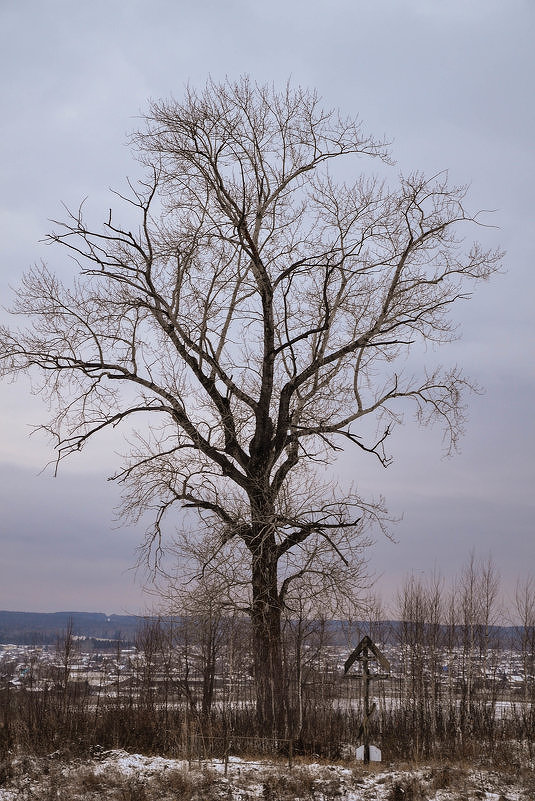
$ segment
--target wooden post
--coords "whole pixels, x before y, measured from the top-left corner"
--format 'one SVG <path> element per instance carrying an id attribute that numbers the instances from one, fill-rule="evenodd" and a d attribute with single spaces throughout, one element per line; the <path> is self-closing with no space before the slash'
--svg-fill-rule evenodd
<path id="1" fill-rule="evenodd" d="M 224 722 L 224 728 L 223 726 L 224 734 L 224 776 L 227 777 L 228 773 L 229 752 L 230 748 L 230 742 L 228 732 L 227 721 L 225 715 Z"/>
<path id="2" fill-rule="evenodd" d="M 369 764 L 370 758 L 370 752 L 369 719 L 371 712 L 369 705 L 369 692 L 370 676 L 368 660 L 368 648 L 364 646 L 361 657 L 363 666 L 364 688 L 364 710 L 363 733 L 364 756 L 363 760 L 364 764 Z"/>
<path id="3" fill-rule="evenodd" d="M 364 681 L 364 716 L 358 737 L 362 735 L 363 745 L 363 762 L 368 765 L 370 761 L 370 742 L 369 721 L 376 707 L 375 703 L 370 706 L 370 683 L 372 679 L 383 678 L 386 676 L 371 675 L 369 667 L 369 662 L 374 659 L 379 663 L 387 675 L 390 674 L 390 664 L 386 658 L 368 636 L 365 636 L 350 655 L 346 661 L 344 667 L 344 674 L 347 675 L 350 668 L 357 660 L 362 662 L 362 677 Z"/>

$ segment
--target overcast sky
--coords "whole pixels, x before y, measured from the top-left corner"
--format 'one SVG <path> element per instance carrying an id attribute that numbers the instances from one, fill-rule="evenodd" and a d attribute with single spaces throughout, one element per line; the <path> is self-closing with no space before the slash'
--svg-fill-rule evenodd
<path id="1" fill-rule="evenodd" d="M 506 272 L 478 290 L 472 301 L 456 312 L 463 338 L 441 354 L 442 362 L 459 362 L 487 391 L 470 399 L 470 419 L 459 456 L 443 460 L 439 431 L 418 428 L 410 421 L 393 436 L 394 463 L 387 471 L 349 451 L 342 458 L 339 471 L 353 476 L 363 492 L 385 497 L 393 515 L 402 519 L 393 529 L 397 544 L 379 537 L 370 557 L 380 591 L 388 601 L 406 573 L 439 569 L 447 580 L 461 569 L 472 550 L 484 560 L 491 554 L 501 573 L 505 594 L 512 592 L 517 578 L 535 572 L 534 300 L 535 72 L 535 4 L 530 0 L 309 0 L 143 1 L 4 0 L 0 5 L 1 114 L 0 291 L 2 305 L 10 304 L 10 289 L 30 265 L 42 259 L 63 275 L 69 269 L 63 257 L 38 241 L 51 229 L 47 219 L 62 217 L 61 202 L 74 206 L 87 195 L 93 208 L 108 209 L 108 187 L 121 187 L 125 176 L 138 173 L 127 146 L 127 134 L 136 128 L 148 98 L 179 97 L 186 82 L 201 86 L 210 74 L 216 80 L 248 72 L 255 80 L 281 86 L 288 80 L 317 89 L 328 105 L 361 118 L 369 131 L 389 139 L 400 170 L 449 171 L 452 183 L 470 183 L 470 207 L 496 210 L 490 219 L 497 228 L 478 232 L 485 246 L 500 244 L 507 250 Z M 115 462 L 112 441 L 101 441 L 61 468 L 58 478 L 40 472 L 51 456 L 49 445 L 40 435 L 29 438 L 29 424 L 45 421 L 47 409 L 20 383 L 0 386 L 0 608 L 13 610 L 139 612 L 147 608 L 140 580 L 131 569 L 143 531 L 114 523 L 116 488 L 106 480 Z"/>

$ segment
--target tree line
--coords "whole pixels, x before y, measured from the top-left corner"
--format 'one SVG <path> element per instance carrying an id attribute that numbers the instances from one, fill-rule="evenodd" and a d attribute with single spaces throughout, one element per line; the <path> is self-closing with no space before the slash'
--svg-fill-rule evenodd
<path id="1" fill-rule="evenodd" d="M 85 754 L 96 748 L 122 748 L 194 758 L 249 753 L 319 754 L 332 759 L 350 755 L 359 743 L 363 710 L 363 687 L 357 671 L 344 678 L 342 664 L 360 637 L 367 635 L 387 652 L 392 668 L 391 674 L 371 684 L 376 709 L 370 721 L 372 741 L 382 749 L 385 759 L 467 758 L 482 757 L 517 759 L 523 747 L 532 758 L 535 729 L 535 583 L 532 577 L 519 583 L 510 610 L 500 609 L 498 576 L 492 562 L 480 563 L 472 557 L 450 588 L 435 575 L 427 579 L 408 577 L 397 594 L 398 623 L 390 631 L 377 598 L 368 605 L 368 622 L 361 623 L 361 614 L 343 621 L 334 629 L 329 619 L 288 616 L 283 622 L 282 654 L 284 703 L 288 711 L 286 730 L 277 736 L 258 722 L 254 678 L 254 632 L 245 618 L 212 604 L 187 609 L 178 621 L 148 620 L 137 634 L 136 650 L 105 657 L 108 667 L 97 682 L 75 667 L 79 662 L 79 646 L 68 629 L 59 643 L 53 667 L 34 656 L 19 687 L 12 686 L 4 669 L 0 690 L 2 723 L 0 739 L 3 752 L 18 750 L 48 752 L 53 746 Z M 506 628 L 494 625 L 507 611 L 512 625 Z M 508 640 L 499 640 L 499 633 L 508 632 Z M 341 632 L 348 644 L 340 644 Z"/>

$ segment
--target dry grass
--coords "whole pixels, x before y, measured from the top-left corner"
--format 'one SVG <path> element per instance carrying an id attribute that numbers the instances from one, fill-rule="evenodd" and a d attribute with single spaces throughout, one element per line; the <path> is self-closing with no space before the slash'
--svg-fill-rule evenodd
<path id="1" fill-rule="evenodd" d="M 312 773 L 304 768 L 296 768 L 291 772 L 272 774 L 263 784 L 263 801 L 290 801 L 295 798 L 306 799 L 312 799 L 315 786 L 315 781 Z"/>
<path id="2" fill-rule="evenodd" d="M 314 801 L 347 797 L 351 793 L 353 798 L 376 798 L 382 801 L 421 801 L 438 798 L 448 801 L 476 801 L 490 792 L 501 801 L 509 801 L 513 797 L 523 801 L 532 801 L 535 797 L 535 771 L 527 766 L 519 773 L 476 768 L 467 764 L 437 762 L 428 766 L 401 765 L 336 765 L 298 764 L 292 770 L 276 762 L 230 762 L 227 778 L 223 775 L 221 762 L 217 770 L 166 760 L 153 761 L 149 758 L 133 757 L 127 764 L 125 752 L 118 752 L 90 761 L 66 760 L 57 755 L 46 758 L 22 758 L 3 766 L 4 783 L 0 790 L 0 801 L 7 799 L 19 801 L 228 801 L 233 798 L 243 801 Z"/>

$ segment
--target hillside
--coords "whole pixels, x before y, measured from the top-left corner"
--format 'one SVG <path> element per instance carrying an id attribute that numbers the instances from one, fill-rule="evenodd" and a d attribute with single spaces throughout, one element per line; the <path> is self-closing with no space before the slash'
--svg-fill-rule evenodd
<path id="1" fill-rule="evenodd" d="M 72 621 L 73 635 L 90 639 L 120 641 L 124 643 L 132 643 L 141 625 L 148 619 L 155 619 L 141 616 L 112 614 L 108 616 L 104 613 L 67 611 L 51 613 L 33 612 L 23 612 L 0 610 L 0 644 L 41 645 L 55 644 Z M 337 646 L 345 646 L 350 642 L 354 645 L 367 633 L 377 642 L 394 645 L 400 641 L 402 622 L 387 620 L 370 624 L 364 621 L 355 621 L 349 624 L 345 621 L 333 620 L 326 623 L 330 645 Z M 514 627 L 498 626 L 490 626 L 489 635 L 491 641 L 500 643 L 501 647 L 516 647 L 518 643 L 518 632 Z"/>
<path id="2" fill-rule="evenodd" d="M 73 633 L 78 636 L 107 640 L 133 641 L 136 633 L 143 618 L 137 616 L 121 615 L 106 615 L 102 613 L 68 611 L 51 613 L 6 611 L 0 609 L 0 644 L 10 643 L 32 645 L 54 644 L 72 621 Z"/>

